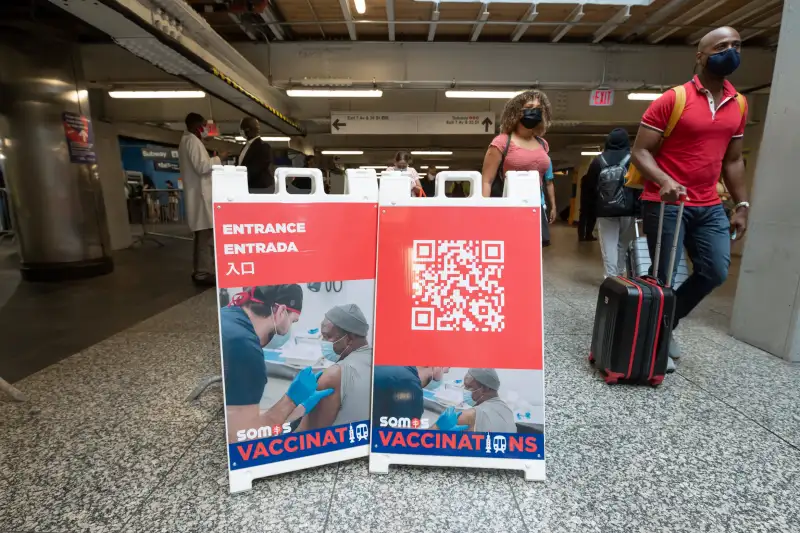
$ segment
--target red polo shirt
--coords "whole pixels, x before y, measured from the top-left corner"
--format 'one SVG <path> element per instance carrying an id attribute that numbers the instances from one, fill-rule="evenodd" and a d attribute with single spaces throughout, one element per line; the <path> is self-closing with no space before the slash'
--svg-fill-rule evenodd
<path id="1" fill-rule="evenodd" d="M 684 85 L 686 92 L 686 104 L 682 114 L 671 134 L 662 144 L 654 158 L 659 167 L 676 181 L 687 188 L 687 206 L 708 206 L 721 203 L 715 187 L 721 175 L 723 159 L 731 140 L 743 136 L 747 114 L 747 106 L 743 115 L 735 98 L 737 91 L 726 79 L 724 85 L 722 102 L 715 109 L 712 96 L 702 85 L 696 76 Z M 667 126 L 676 98 L 675 92 L 670 89 L 651 104 L 641 120 L 642 126 L 663 133 Z M 656 183 L 646 180 L 642 200 L 660 201 L 659 188 Z"/>

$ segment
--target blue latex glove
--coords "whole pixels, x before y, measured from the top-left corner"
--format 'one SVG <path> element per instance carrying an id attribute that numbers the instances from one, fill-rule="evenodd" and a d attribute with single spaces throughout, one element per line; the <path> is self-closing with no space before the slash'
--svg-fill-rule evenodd
<path id="1" fill-rule="evenodd" d="M 334 392 L 334 389 L 330 388 L 314 392 L 307 400 L 306 400 L 301 404 L 305 410 L 305 414 L 309 413 L 316 407 L 320 400 L 330 395 Z"/>
<path id="2" fill-rule="evenodd" d="M 286 393 L 287 397 L 297 406 L 302 404 L 311 398 L 316 392 L 317 382 L 322 371 L 314 375 L 311 367 L 307 367 L 300 371 L 291 383 Z"/>
<path id="3" fill-rule="evenodd" d="M 435 423 L 435 424 L 440 430 L 449 431 L 463 431 L 468 429 L 468 425 L 458 425 L 458 418 L 459 414 L 453 407 L 449 407 L 442 413 Z"/>

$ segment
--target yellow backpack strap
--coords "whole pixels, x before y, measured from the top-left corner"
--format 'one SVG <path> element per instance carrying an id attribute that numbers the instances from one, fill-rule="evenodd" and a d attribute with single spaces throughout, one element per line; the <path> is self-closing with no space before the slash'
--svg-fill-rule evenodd
<path id="1" fill-rule="evenodd" d="M 663 134 L 664 139 L 665 138 L 669 137 L 679 120 L 686 105 L 686 88 L 682 85 L 671 88 L 675 93 L 675 102 L 666 128 Z"/>
<path id="2" fill-rule="evenodd" d="M 745 115 L 747 104 L 746 98 L 743 94 L 737 93 L 735 97 L 737 101 L 739 107 L 740 113 L 743 117 Z"/>

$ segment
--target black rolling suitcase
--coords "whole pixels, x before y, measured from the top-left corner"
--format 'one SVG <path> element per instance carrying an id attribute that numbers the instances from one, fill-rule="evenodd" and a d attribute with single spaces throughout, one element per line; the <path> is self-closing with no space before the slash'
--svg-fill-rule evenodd
<path id="1" fill-rule="evenodd" d="M 672 246 L 666 284 L 662 285 L 658 280 L 657 266 L 659 262 L 663 229 L 664 204 L 661 205 L 653 276 L 636 277 L 631 279 L 620 276 L 607 278 L 601 285 L 598 297 L 589 361 L 600 370 L 609 385 L 621 382 L 657 386 L 663 381 L 668 363 L 669 343 L 675 309 L 676 298 L 671 284 L 684 205 L 681 201 L 678 215 L 675 236 Z"/>

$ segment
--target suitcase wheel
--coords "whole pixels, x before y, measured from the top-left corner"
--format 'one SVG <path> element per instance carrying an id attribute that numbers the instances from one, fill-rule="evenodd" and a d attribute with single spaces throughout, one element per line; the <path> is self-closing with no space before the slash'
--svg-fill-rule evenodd
<path id="1" fill-rule="evenodd" d="M 613 375 L 605 375 L 604 378 L 606 383 L 610 385 L 613 385 L 618 383 L 618 377 Z"/>
<path id="2" fill-rule="evenodd" d="M 663 381 L 664 380 L 664 376 L 655 376 L 649 380 L 649 384 L 654 387 L 659 386 Z"/>

